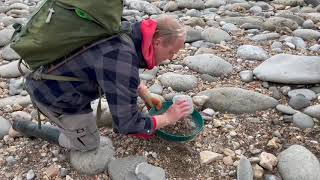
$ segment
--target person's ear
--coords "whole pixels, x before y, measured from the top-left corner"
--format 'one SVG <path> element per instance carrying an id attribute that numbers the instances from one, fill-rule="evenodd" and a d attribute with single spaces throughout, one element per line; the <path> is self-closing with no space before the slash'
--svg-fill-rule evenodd
<path id="1" fill-rule="evenodd" d="M 153 38 L 153 45 L 155 46 L 159 46 L 161 44 L 161 40 L 158 36 L 158 38 Z"/>

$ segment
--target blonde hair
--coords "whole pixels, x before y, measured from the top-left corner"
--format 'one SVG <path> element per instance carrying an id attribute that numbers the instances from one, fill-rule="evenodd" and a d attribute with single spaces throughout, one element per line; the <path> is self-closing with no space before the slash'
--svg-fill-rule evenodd
<path id="1" fill-rule="evenodd" d="M 170 44 L 175 42 L 177 38 L 181 37 L 185 38 L 186 34 L 186 30 L 183 25 L 178 22 L 174 17 L 166 15 L 162 15 L 155 19 L 157 23 L 157 27 L 156 32 L 154 36 L 156 38 L 160 37 L 164 39 L 164 44 Z"/>

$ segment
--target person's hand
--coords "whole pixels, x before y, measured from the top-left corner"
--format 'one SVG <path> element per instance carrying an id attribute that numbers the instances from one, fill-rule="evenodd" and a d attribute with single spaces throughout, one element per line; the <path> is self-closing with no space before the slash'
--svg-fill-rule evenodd
<path id="1" fill-rule="evenodd" d="M 159 129 L 168 125 L 174 124 L 181 119 L 184 118 L 190 114 L 190 103 L 187 103 L 189 102 L 182 100 L 184 101 L 180 101 L 172 105 L 164 114 L 156 116 L 155 117 L 157 120 L 157 129 Z"/>
<path id="2" fill-rule="evenodd" d="M 158 111 L 159 110 L 162 108 L 162 104 L 164 100 L 164 98 L 163 97 L 159 95 L 154 93 L 150 93 L 150 92 L 147 88 L 146 86 L 141 86 L 139 89 L 139 94 L 141 98 L 142 98 L 146 105 L 147 105 L 148 109 L 152 108 L 154 105 Z"/>

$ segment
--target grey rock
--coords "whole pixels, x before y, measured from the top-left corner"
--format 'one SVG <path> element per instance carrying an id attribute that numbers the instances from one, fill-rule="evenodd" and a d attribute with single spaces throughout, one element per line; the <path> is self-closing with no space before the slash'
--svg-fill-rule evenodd
<path id="1" fill-rule="evenodd" d="M 276 41 L 272 43 L 271 47 L 272 49 L 279 48 L 281 49 L 282 47 L 282 43 L 277 41 Z"/>
<path id="2" fill-rule="evenodd" d="M 160 94 L 162 94 L 163 88 L 161 85 L 157 84 L 153 84 L 149 89 L 151 93 Z"/>
<path id="3" fill-rule="evenodd" d="M 300 37 L 296 37 L 288 36 L 287 38 L 286 36 L 283 40 L 288 43 L 292 43 L 290 44 L 294 45 L 293 50 L 294 48 L 299 49 L 306 49 L 306 45 L 305 41 L 301 38 Z"/>
<path id="4" fill-rule="evenodd" d="M 224 5 L 226 4 L 226 0 L 207 0 L 205 3 L 205 7 L 208 8 L 219 8 L 219 7 Z"/>
<path id="5" fill-rule="evenodd" d="M 150 70 L 142 70 L 144 71 L 140 72 L 139 77 L 144 80 L 151 80 L 155 78 L 157 73 L 159 69 L 160 68 L 156 67 Z"/>
<path id="6" fill-rule="evenodd" d="M 20 59 L 20 57 L 10 46 L 6 46 L 6 47 L 2 49 L 1 55 L 4 60 L 10 61 Z"/>
<path id="7" fill-rule="evenodd" d="M 0 99 L 0 108 L 1 108 L 7 105 L 11 105 L 11 106 L 15 104 L 18 104 L 24 107 L 32 103 L 31 102 L 30 96 L 25 96 L 17 95 L 15 96 L 11 96 L 4 98 Z"/>
<path id="8" fill-rule="evenodd" d="M 274 0 L 273 2 L 277 4 L 281 4 L 287 6 L 294 6 L 303 5 L 304 1 L 305 0 Z"/>
<path id="9" fill-rule="evenodd" d="M 262 25 L 256 25 L 249 23 L 245 23 L 240 26 L 241 29 L 250 30 L 258 31 L 259 29 L 263 29 Z"/>
<path id="10" fill-rule="evenodd" d="M 252 16 L 248 16 L 244 17 L 238 16 L 240 17 L 229 17 L 223 18 L 220 20 L 225 22 L 234 24 L 240 26 L 246 23 L 247 23 L 258 26 L 262 26 L 262 25 L 264 21 L 264 19 L 260 17 Z"/>
<path id="11" fill-rule="evenodd" d="M 165 172 L 162 168 L 156 167 L 147 163 L 143 162 L 143 163 L 137 165 L 136 170 L 135 168 L 135 173 L 138 179 L 145 180 L 165 180 Z"/>
<path id="12" fill-rule="evenodd" d="M 124 9 L 123 12 L 123 16 L 142 16 L 142 15 L 138 10 L 128 9 Z"/>
<path id="13" fill-rule="evenodd" d="M 315 12 L 313 13 L 302 13 L 298 14 L 300 15 L 306 19 L 311 19 L 316 25 L 319 21 L 320 23 L 320 16 L 319 12 Z"/>
<path id="14" fill-rule="evenodd" d="M 300 112 L 299 112 L 293 115 L 293 121 L 294 125 L 300 128 L 301 129 L 312 128 L 314 126 L 314 122 L 312 118 L 309 116 Z"/>
<path id="15" fill-rule="evenodd" d="M 9 86 L 9 94 L 12 95 L 16 95 L 20 94 L 23 90 L 24 87 L 23 86 L 24 79 L 22 78 L 18 78 L 20 79 L 10 79 Z"/>
<path id="16" fill-rule="evenodd" d="M 312 46 L 308 49 L 315 52 L 320 52 L 320 44 L 316 44 Z"/>
<path id="17" fill-rule="evenodd" d="M 11 126 L 11 123 L 7 120 L 1 116 L 0 117 L 0 140 L 2 140 L 5 135 L 8 135 L 9 130 Z"/>
<path id="18" fill-rule="evenodd" d="M 308 106 L 311 104 L 311 101 L 307 99 L 304 95 L 299 94 L 295 96 L 293 96 L 291 97 L 288 103 L 292 108 L 299 110 Z"/>
<path id="19" fill-rule="evenodd" d="M 27 180 L 33 180 L 36 176 L 33 170 L 30 170 L 28 171 L 26 176 Z"/>
<path id="20" fill-rule="evenodd" d="M 106 137 L 100 137 L 100 143 L 99 147 L 93 150 L 85 152 L 77 151 L 71 151 L 70 154 L 70 161 L 73 168 L 74 168 L 81 173 L 87 174 L 90 175 L 94 175 L 102 172 L 107 168 L 109 161 L 113 158 L 115 153 L 114 148 L 110 139 Z"/>
<path id="21" fill-rule="evenodd" d="M 12 156 L 8 156 L 6 159 L 6 161 L 9 166 L 14 166 L 12 165 L 16 164 L 17 160 Z"/>
<path id="22" fill-rule="evenodd" d="M 3 65 L 0 66 L 0 77 L 7 78 L 13 78 L 20 77 L 21 75 L 21 74 L 18 69 L 18 60 L 16 61 L 14 61 L 7 64 Z M 29 72 L 29 71 L 26 67 L 22 65 L 23 66 L 21 66 L 24 73 Z"/>
<path id="23" fill-rule="evenodd" d="M 304 109 L 303 112 L 308 115 L 315 118 L 320 119 L 320 104 L 315 105 L 311 106 L 310 106 Z"/>
<path id="24" fill-rule="evenodd" d="M 194 55 L 205 54 L 215 54 L 215 51 L 214 50 L 210 48 L 206 48 L 200 47 L 195 53 Z"/>
<path id="25" fill-rule="evenodd" d="M 293 114 L 297 113 L 297 111 L 289 106 L 284 105 L 280 104 L 276 106 L 276 109 L 280 112 L 284 113 L 285 114 L 293 115 Z"/>
<path id="26" fill-rule="evenodd" d="M 8 43 L 9 45 L 9 43 L 14 32 L 14 29 L 11 27 L 7 28 L 6 28 L 0 31 L 0 46 L 6 46 Z"/>
<path id="27" fill-rule="evenodd" d="M 269 88 L 269 83 L 265 81 L 263 83 L 262 81 L 262 86 L 265 88 Z"/>
<path id="28" fill-rule="evenodd" d="M 202 32 L 202 38 L 207 41 L 213 43 L 219 44 L 222 41 L 230 41 L 232 39 L 230 35 L 226 32 L 220 29 L 212 27 L 210 27 L 206 29 Z"/>
<path id="29" fill-rule="evenodd" d="M 280 180 L 282 179 L 274 175 L 269 174 L 265 174 L 265 179 L 263 180 Z"/>
<path id="30" fill-rule="evenodd" d="M 164 6 L 163 10 L 166 12 L 170 11 L 168 12 L 170 12 L 178 10 L 178 4 L 174 1 L 168 1 L 168 3 Z"/>
<path id="31" fill-rule="evenodd" d="M 192 10 L 188 10 L 186 13 L 186 16 L 195 17 L 200 17 L 202 15 L 200 11 L 195 9 L 190 9 Z"/>
<path id="32" fill-rule="evenodd" d="M 262 8 L 264 10 L 271 10 L 274 8 L 266 2 L 262 1 L 258 1 L 254 4 L 256 4 L 256 6 L 258 6 Z"/>
<path id="33" fill-rule="evenodd" d="M 278 169 L 280 173 L 282 178 L 285 180 L 292 180 L 296 179 L 303 180 L 318 180 L 320 176 L 320 166 L 319 161 L 316 156 L 309 151 L 309 150 L 304 147 L 300 145 L 292 145 L 287 149 L 281 152 L 278 156 Z"/>
<path id="34" fill-rule="evenodd" d="M 196 17 L 191 17 L 187 19 L 184 23 L 186 25 L 193 27 L 198 26 L 202 27 L 206 26 L 206 24 L 202 18 Z"/>
<path id="35" fill-rule="evenodd" d="M 320 37 L 320 32 L 315 30 L 307 29 L 297 29 L 291 33 L 295 36 L 303 38 L 305 40 L 318 40 Z"/>
<path id="36" fill-rule="evenodd" d="M 239 8 L 248 10 L 249 9 L 252 7 L 248 2 L 241 2 L 239 3 L 227 4 L 225 7 L 226 9 L 232 11 L 230 12 L 234 11 L 234 10 Z"/>
<path id="37" fill-rule="evenodd" d="M 246 71 L 241 71 L 239 74 L 240 77 L 242 81 L 246 82 L 250 82 L 253 81 L 253 72 L 250 70 L 244 70 Z"/>
<path id="38" fill-rule="evenodd" d="M 202 39 L 201 32 L 202 31 L 193 28 L 189 26 L 186 26 L 187 32 L 187 36 L 185 42 L 191 42 L 198 41 Z"/>
<path id="39" fill-rule="evenodd" d="M 291 87 L 289 86 L 284 86 L 280 88 L 281 93 L 284 95 L 288 95 L 288 92 L 291 91 Z"/>
<path id="40" fill-rule="evenodd" d="M 266 60 L 253 70 L 254 75 L 259 79 L 263 81 L 267 81 L 274 82 L 289 84 L 305 84 L 320 83 L 320 71 L 319 73 L 320 65 L 320 57 L 314 56 L 303 56 L 284 54 L 278 54 Z"/>
<path id="41" fill-rule="evenodd" d="M 159 79 L 162 85 L 166 87 L 170 87 L 175 90 L 178 91 L 187 91 L 192 89 L 196 87 L 197 85 L 197 79 L 195 76 L 191 75 L 183 75 L 169 72 L 160 76 Z"/>
<path id="42" fill-rule="evenodd" d="M 317 94 L 319 94 L 320 92 L 320 86 L 316 86 L 309 89 L 313 91 Z"/>
<path id="43" fill-rule="evenodd" d="M 303 28 L 308 29 L 313 29 L 315 26 L 314 22 L 312 20 L 308 19 L 309 20 L 304 21 L 303 25 L 302 23 Z"/>
<path id="44" fill-rule="evenodd" d="M 212 82 L 216 82 L 217 80 L 217 78 L 212 76 L 208 74 L 201 74 L 200 78 L 204 81 L 206 81 L 210 83 Z"/>
<path id="45" fill-rule="evenodd" d="M 250 12 L 255 15 L 257 15 L 261 14 L 263 10 L 261 10 L 263 9 L 259 6 L 256 5 L 252 7 L 249 9 L 249 13 Z"/>
<path id="46" fill-rule="evenodd" d="M 272 40 L 278 39 L 280 36 L 280 34 L 276 33 L 268 33 L 264 34 L 259 34 L 249 38 L 250 39 L 257 42 Z"/>
<path id="47" fill-rule="evenodd" d="M 208 74 L 214 76 L 218 76 L 227 75 L 232 72 L 232 65 L 223 59 L 219 57 L 212 54 L 201 54 L 199 55 L 193 56 L 189 56 L 184 59 L 184 63 L 191 69 L 197 72 L 204 74 Z"/>
<path id="48" fill-rule="evenodd" d="M 281 17 L 271 17 L 273 18 L 268 18 L 264 24 L 263 24 L 265 29 L 271 31 L 275 31 L 279 27 L 284 28 L 282 27 L 287 27 L 292 30 L 294 30 L 298 28 L 298 24 L 294 21 L 293 20 Z"/>
<path id="49" fill-rule="evenodd" d="M 241 45 L 237 50 L 237 57 L 242 59 L 249 60 L 257 60 L 262 61 L 268 58 L 269 57 L 266 51 L 259 47 L 251 45 Z"/>
<path id="50" fill-rule="evenodd" d="M 146 158 L 142 156 L 137 156 L 133 157 L 128 157 L 117 159 L 111 160 L 108 166 L 108 172 L 112 180 L 138 180 L 135 174 L 135 170 L 137 166 L 138 165 L 144 162 L 146 162 Z"/>
<path id="51" fill-rule="evenodd" d="M 224 87 L 222 88 L 218 88 L 202 91 L 197 95 L 205 95 L 211 98 L 204 105 L 205 108 L 210 108 L 216 111 L 228 112 L 233 113 L 247 113 L 254 112 L 267 109 L 275 107 L 278 103 L 278 101 L 271 97 L 258 93 L 251 91 L 238 88 L 228 87 Z"/>
<path id="52" fill-rule="evenodd" d="M 312 90 L 308 89 L 295 89 L 288 92 L 288 94 L 289 97 L 292 97 L 297 95 L 300 94 L 304 95 L 308 100 L 312 100 L 316 98 L 317 97 L 315 93 Z"/>
<path id="53" fill-rule="evenodd" d="M 320 4 L 320 0 L 305 0 L 303 1 L 307 4 L 310 4 L 314 6 L 315 7 L 319 5 Z"/>
<path id="54" fill-rule="evenodd" d="M 175 70 L 183 69 L 185 67 L 181 65 L 171 64 L 170 64 L 169 63 L 168 68 Z"/>
<path id="55" fill-rule="evenodd" d="M 281 94 L 279 90 L 277 90 L 279 89 L 274 86 L 270 87 L 269 88 L 269 89 L 272 93 L 272 97 L 279 100 L 280 98 L 281 100 Z"/>
<path id="56" fill-rule="evenodd" d="M 222 26 L 222 30 L 226 31 L 227 32 L 232 34 L 233 33 L 240 32 L 238 31 L 242 30 L 235 25 L 230 23 L 227 23 Z"/>
<path id="57" fill-rule="evenodd" d="M 159 8 L 152 4 L 146 1 L 129 0 L 126 0 L 127 4 L 130 9 L 135 9 L 141 12 L 144 12 L 148 14 L 160 14 L 161 12 L 161 10 Z"/>
<path id="58" fill-rule="evenodd" d="M 297 15 L 291 13 L 285 12 L 281 13 L 279 13 L 275 16 L 280 17 L 281 17 L 293 20 L 294 21 L 297 23 L 298 23 L 299 26 L 303 26 L 302 25 L 304 21 L 304 18 L 301 17 Z"/>
<path id="59" fill-rule="evenodd" d="M 12 113 L 11 114 L 11 115 L 13 119 L 14 120 L 18 120 L 31 121 L 32 118 L 30 114 L 24 111 L 16 111 Z"/>
<path id="60" fill-rule="evenodd" d="M 237 168 L 237 180 L 253 180 L 253 172 L 252 167 L 250 162 L 246 157 L 242 156 L 239 162 L 239 164 Z"/>
<path id="61" fill-rule="evenodd" d="M 175 1 L 177 2 L 179 8 L 182 9 L 186 8 L 189 9 L 196 9 L 201 10 L 205 8 L 205 5 L 203 1 L 201 0 L 179 0 Z"/>

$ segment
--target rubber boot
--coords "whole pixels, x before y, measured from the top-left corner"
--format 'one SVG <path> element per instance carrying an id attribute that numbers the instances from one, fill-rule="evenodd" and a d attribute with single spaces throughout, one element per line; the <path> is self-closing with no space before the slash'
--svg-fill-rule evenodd
<path id="1" fill-rule="evenodd" d="M 57 129 L 51 126 L 46 125 L 42 125 L 40 129 L 38 128 L 38 124 L 30 121 L 20 120 L 15 120 L 12 125 L 13 129 L 21 133 L 26 136 L 31 138 L 33 137 L 42 139 L 54 144 L 58 144 L 59 146 L 59 139 L 60 131 Z"/>

